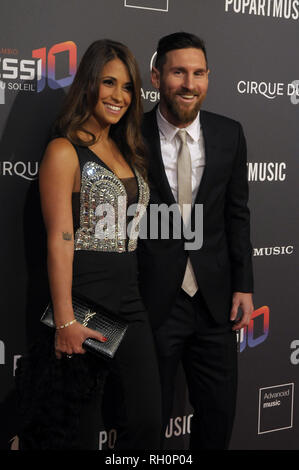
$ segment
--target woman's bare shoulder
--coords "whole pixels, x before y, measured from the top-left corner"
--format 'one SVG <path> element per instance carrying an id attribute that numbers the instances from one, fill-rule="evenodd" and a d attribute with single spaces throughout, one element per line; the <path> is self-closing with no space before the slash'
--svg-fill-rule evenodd
<path id="1" fill-rule="evenodd" d="M 78 165 L 78 159 L 76 150 L 72 143 L 66 138 L 61 137 L 51 140 L 47 146 L 42 162 L 43 165 L 48 164 L 61 165 L 59 164 Z"/>
<path id="2" fill-rule="evenodd" d="M 50 141 L 46 149 L 46 153 L 53 153 L 58 154 L 64 156 L 72 155 L 76 155 L 76 151 L 75 148 L 71 142 L 66 138 L 62 137 L 58 137 Z"/>

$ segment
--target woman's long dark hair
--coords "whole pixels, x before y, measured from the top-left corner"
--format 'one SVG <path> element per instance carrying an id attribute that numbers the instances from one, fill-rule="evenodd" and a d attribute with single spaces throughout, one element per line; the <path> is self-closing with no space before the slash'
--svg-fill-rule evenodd
<path id="1" fill-rule="evenodd" d="M 96 143 L 97 139 L 95 135 L 85 129 L 84 125 L 91 116 L 98 101 L 101 74 L 104 66 L 110 61 L 117 58 L 121 60 L 127 68 L 132 82 L 132 101 L 127 111 L 117 124 L 111 126 L 110 135 L 128 162 L 139 170 L 143 176 L 146 176 L 145 151 L 140 128 L 143 111 L 141 96 L 141 80 L 138 65 L 134 56 L 128 48 L 121 43 L 107 39 L 94 41 L 88 48 L 82 58 L 73 82 L 66 97 L 62 110 L 54 125 L 55 134 L 68 138 L 72 143 L 84 146 L 90 146 Z M 91 137 L 88 141 L 80 139 L 80 130 Z"/>

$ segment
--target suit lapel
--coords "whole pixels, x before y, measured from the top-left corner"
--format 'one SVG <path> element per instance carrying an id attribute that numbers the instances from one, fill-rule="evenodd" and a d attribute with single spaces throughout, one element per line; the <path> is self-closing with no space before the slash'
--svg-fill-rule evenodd
<path id="1" fill-rule="evenodd" d="M 199 188 L 195 200 L 195 204 L 204 203 L 208 192 L 211 188 L 211 179 L 212 171 L 215 165 L 217 165 L 217 160 L 218 156 L 217 151 L 217 129 L 215 129 L 208 113 L 204 111 L 200 111 L 200 119 L 202 130 L 204 142 L 205 156 L 205 167 Z"/>
<path id="2" fill-rule="evenodd" d="M 163 162 L 161 151 L 160 138 L 156 118 L 156 112 L 157 106 L 151 112 L 147 113 L 145 122 L 143 128 L 144 135 L 146 138 L 148 144 L 149 154 L 149 175 L 157 190 L 161 195 L 162 201 L 169 205 L 176 203 L 171 189 L 168 180 Z"/>

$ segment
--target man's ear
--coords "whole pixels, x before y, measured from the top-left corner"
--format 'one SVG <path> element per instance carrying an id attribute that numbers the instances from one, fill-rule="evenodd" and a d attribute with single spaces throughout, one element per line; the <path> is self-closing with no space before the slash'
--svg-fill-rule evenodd
<path id="1" fill-rule="evenodd" d="M 151 73 L 151 80 L 153 87 L 159 90 L 160 86 L 160 74 L 159 70 L 155 67 L 153 65 Z"/>

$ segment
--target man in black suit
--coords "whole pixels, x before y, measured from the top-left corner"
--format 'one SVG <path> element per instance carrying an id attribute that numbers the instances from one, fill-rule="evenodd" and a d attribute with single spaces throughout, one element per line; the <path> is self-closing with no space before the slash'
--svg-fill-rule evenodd
<path id="1" fill-rule="evenodd" d="M 164 37 L 159 41 L 155 66 L 152 71 L 152 83 L 160 92 L 160 104 L 144 116 L 143 133 L 149 152 L 149 177 L 151 192 L 150 205 L 147 214 L 147 235 L 154 224 L 153 234 L 157 228 L 158 236 L 144 237 L 140 240 L 138 248 L 141 293 L 150 316 L 157 348 L 162 386 L 164 428 L 168 424 L 172 409 L 176 373 L 180 360 L 184 367 L 191 405 L 194 409 L 190 440 L 190 449 L 228 449 L 235 412 L 237 381 L 237 354 L 236 331 L 249 324 L 253 308 L 252 298 L 253 286 L 248 199 L 248 189 L 246 159 L 246 143 L 241 125 L 234 120 L 200 109 L 207 92 L 209 71 L 205 46 L 202 40 L 192 34 L 180 32 Z M 173 211 L 165 213 L 165 205 L 172 208 L 177 202 L 184 222 L 177 228 L 177 217 Z M 158 205 L 162 208 L 158 223 L 150 211 Z M 166 225 L 169 230 L 169 237 L 162 236 Z"/>

